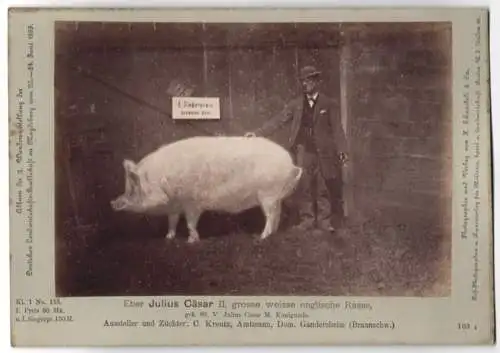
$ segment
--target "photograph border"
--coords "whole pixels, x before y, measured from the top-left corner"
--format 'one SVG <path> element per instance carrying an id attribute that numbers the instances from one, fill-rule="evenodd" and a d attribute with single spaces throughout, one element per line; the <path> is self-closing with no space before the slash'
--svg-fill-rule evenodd
<path id="1" fill-rule="evenodd" d="M 16 213 L 15 202 L 16 161 L 12 156 L 16 150 L 16 133 L 9 133 L 11 154 L 10 168 L 11 218 L 10 248 L 11 256 L 11 310 L 12 344 L 18 346 L 56 346 L 164 345 L 321 344 L 380 344 L 384 343 L 427 344 L 494 344 L 493 255 L 491 136 L 489 78 L 488 10 L 483 8 L 441 9 L 312 9 L 189 9 L 162 10 L 146 9 L 99 10 L 91 9 L 31 9 L 11 8 L 9 12 L 9 72 L 10 130 L 16 130 L 17 92 L 29 78 L 25 55 L 29 40 L 35 41 L 37 64 L 34 73 L 37 120 L 29 122 L 21 113 L 21 124 L 32 123 L 32 133 L 36 132 L 33 152 L 33 200 L 31 217 L 36 227 L 30 228 L 33 257 L 31 275 L 26 272 L 26 215 Z M 47 116 L 53 119 L 54 108 L 53 85 L 53 21 L 67 18 L 76 21 L 90 18 L 96 21 L 166 21 L 189 22 L 197 20 L 221 22 L 221 17 L 232 22 L 258 21 L 315 21 L 328 19 L 332 21 L 409 21 L 420 19 L 427 21 L 447 19 L 453 21 L 453 159 L 463 159 L 463 144 L 458 117 L 464 108 L 460 100 L 465 69 L 478 70 L 480 78 L 474 88 L 479 100 L 476 118 L 480 132 L 470 134 L 470 138 L 479 141 L 478 201 L 475 222 L 477 228 L 476 237 L 472 234 L 460 242 L 460 201 L 463 197 L 462 184 L 474 185 L 473 175 L 461 180 L 460 164 L 453 163 L 453 192 L 452 297 L 427 299 L 401 298 L 331 298 L 342 305 L 349 300 L 368 301 L 373 308 L 371 312 L 358 312 L 310 310 L 309 314 L 316 320 L 327 320 L 332 317 L 352 323 L 362 320 L 372 320 L 389 323 L 387 331 L 371 330 L 358 331 L 351 325 L 349 330 L 328 330 L 297 328 L 282 331 L 257 328 L 209 330 L 188 328 L 139 330 L 132 336 L 130 327 L 106 328 L 102 322 L 106 320 L 144 321 L 168 317 L 173 320 L 184 320 L 190 309 L 184 307 L 184 301 L 196 299 L 206 303 L 219 301 L 219 297 L 188 298 L 182 297 L 161 298 L 178 304 L 164 312 L 124 307 L 125 298 L 55 298 L 54 291 L 53 201 L 45 205 L 37 200 L 53 200 L 54 185 L 47 186 L 47 180 L 54 180 L 53 137 L 54 126 L 38 117 Z M 37 321 L 29 322 L 15 322 L 19 311 L 33 310 L 34 315 L 46 309 L 54 316 L 60 310 L 73 319 L 73 323 Z M 277 298 L 258 297 L 236 298 L 223 297 L 226 305 L 272 301 Z M 471 300 L 471 281 L 477 275 L 477 300 Z M 31 40 L 24 29 L 30 24 L 37 28 Z M 477 250 L 476 263 L 482 264 L 475 273 L 473 261 L 460 261 L 464 258 L 473 259 Z M 303 301 L 305 297 L 285 297 L 286 301 Z M 89 317 L 89 305 L 95 314 Z M 235 309 L 244 311 L 244 307 L 236 305 Z M 36 43 L 47 43 L 46 48 Z M 414 323 L 422 325 L 415 330 Z M 296 334 L 303 331 L 306 337 Z M 313 301 L 319 298 L 306 297 Z"/>

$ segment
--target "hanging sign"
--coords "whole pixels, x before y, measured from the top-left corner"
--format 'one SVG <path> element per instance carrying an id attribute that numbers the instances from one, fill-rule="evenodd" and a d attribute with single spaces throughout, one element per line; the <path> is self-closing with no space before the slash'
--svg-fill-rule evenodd
<path id="1" fill-rule="evenodd" d="M 220 119 L 220 107 L 219 98 L 205 97 L 172 97 L 172 118 L 178 120 L 192 119 L 201 120 L 216 120 Z"/>

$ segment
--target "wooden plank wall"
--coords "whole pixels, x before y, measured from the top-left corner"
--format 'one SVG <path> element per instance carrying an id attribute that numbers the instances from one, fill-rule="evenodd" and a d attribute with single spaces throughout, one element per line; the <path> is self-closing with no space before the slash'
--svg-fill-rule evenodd
<path id="1" fill-rule="evenodd" d="M 346 26 L 345 31 L 349 33 L 350 43 L 349 48 L 350 62 L 348 66 L 349 98 L 349 119 L 351 142 L 355 147 L 353 151 L 354 169 L 352 175 L 352 184 L 356 190 L 354 203 L 381 212 L 389 207 L 406 212 L 413 217 L 426 217 L 431 225 L 449 225 L 450 218 L 452 153 L 451 108 L 451 27 L 449 23 L 415 23 L 402 25 L 375 24 Z"/>
<path id="2" fill-rule="evenodd" d="M 287 25 L 241 24 L 219 25 L 184 24 L 60 23 L 56 26 L 56 137 L 57 193 L 56 199 L 58 236 L 62 239 L 60 252 L 75 262 L 75 258 L 82 257 L 89 242 L 102 241 L 102 237 L 135 235 L 154 231 L 154 227 L 140 216 L 114 214 L 109 207 L 110 200 L 123 192 L 124 185 L 122 161 L 126 158 L 136 161 L 162 144 L 195 135 L 240 135 L 259 126 L 283 109 L 285 102 L 300 92 L 297 78 L 298 66 L 313 64 L 325 72 L 325 88 L 333 98 L 338 95 L 337 25 Z M 192 96 L 217 96 L 221 102 L 221 121 L 175 122 L 168 115 L 171 110 L 171 97 L 178 83 L 184 88 L 192 90 Z M 271 137 L 278 142 L 284 142 L 288 126 Z"/>
<path id="3" fill-rule="evenodd" d="M 154 222 L 137 216 L 112 214 L 108 202 L 124 190 L 122 161 L 126 158 L 138 160 L 162 144 L 195 135 L 240 135 L 259 126 L 282 109 L 287 100 L 299 93 L 297 75 L 299 67 L 312 63 L 324 72 L 324 88 L 331 97 L 342 102 L 345 123 L 351 142 L 351 209 L 383 212 L 390 206 L 409 214 L 437 201 L 429 222 L 450 220 L 446 206 L 450 198 L 449 181 L 451 164 L 450 67 L 450 26 L 446 24 L 220 24 L 59 23 L 56 27 L 56 129 L 57 223 L 59 254 L 58 261 L 75 264 L 82 257 L 89 242 L 103 241 L 103 237 L 135 235 L 154 231 Z M 179 89 L 191 90 L 192 95 L 221 97 L 221 120 L 204 122 L 173 122 L 169 116 L 172 93 Z M 288 132 L 286 128 L 271 137 L 281 143 Z M 340 66 L 339 55 L 344 44 L 344 62 Z M 344 85 L 342 101 L 340 95 L 341 77 Z M 160 224 L 158 232 L 165 230 Z"/>

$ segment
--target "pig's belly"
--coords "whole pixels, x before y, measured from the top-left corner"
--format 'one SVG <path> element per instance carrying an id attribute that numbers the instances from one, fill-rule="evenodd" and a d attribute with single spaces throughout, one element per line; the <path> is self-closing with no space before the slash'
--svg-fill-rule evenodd
<path id="1" fill-rule="evenodd" d="M 221 187 L 212 189 L 197 200 L 197 203 L 199 207 L 205 210 L 220 211 L 231 213 L 239 213 L 258 205 L 259 204 L 256 191 L 250 191 L 247 189 L 231 189 Z"/>
<path id="2" fill-rule="evenodd" d="M 256 197 L 247 197 L 249 198 L 235 200 L 234 197 L 229 197 L 227 198 L 221 199 L 217 202 L 213 204 L 213 208 L 209 203 L 207 210 L 208 209 L 219 211 L 223 211 L 234 214 L 242 212 L 251 208 L 258 205 L 258 201 Z"/>
<path id="3" fill-rule="evenodd" d="M 147 208 L 147 209 L 146 213 L 153 216 L 167 215 L 171 213 L 177 213 L 182 212 L 182 206 L 176 202 L 172 201 L 167 204 L 162 204 Z"/>

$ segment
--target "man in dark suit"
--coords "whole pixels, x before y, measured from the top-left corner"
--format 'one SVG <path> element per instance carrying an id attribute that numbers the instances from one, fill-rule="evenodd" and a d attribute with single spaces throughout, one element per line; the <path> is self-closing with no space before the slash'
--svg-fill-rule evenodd
<path id="1" fill-rule="evenodd" d="M 302 208 L 304 203 L 302 199 L 308 188 L 313 199 L 313 208 L 317 203 L 317 177 L 321 175 L 327 188 L 330 207 L 330 216 L 328 230 L 333 232 L 343 225 L 344 215 L 342 196 L 342 166 L 347 160 L 347 141 L 341 123 L 338 103 L 319 91 L 321 73 L 314 66 L 307 66 L 301 69 L 299 78 L 302 84 L 303 92 L 300 96 L 292 100 L 287 104 L 281 114 L 265 123 L 261 128 L 252 133 L 247 133 L 246 136 L 264 136 L 269 135 L 287 123 L 291 124 L 290 134 L 286 146 L 295 158 L 295 162 L 305 170 L 300 184 L 293 197 L 294 209 L 299 212 L 299 217 L 305 216 L 308 212 Z M 313 211 L 317 216 L 317 208 Z"/>

